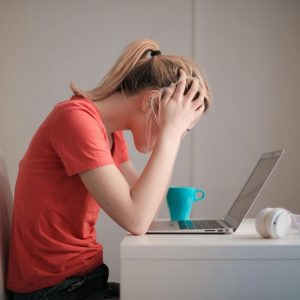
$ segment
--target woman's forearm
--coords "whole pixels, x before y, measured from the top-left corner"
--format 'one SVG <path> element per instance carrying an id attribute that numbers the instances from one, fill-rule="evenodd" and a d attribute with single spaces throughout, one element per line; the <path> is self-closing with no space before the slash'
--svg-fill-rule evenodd
<path id="1" fill-rule="evenodd" d="M 142 232 L 147 230 L 151 223 L 163 199 L 171 177 L 180 144 L 180 137 L 176 138 L 169 136 L 167 132 L 165 132 L 160 135 L 149 160 L 138 180 L 131 190 L 131 196 L 134 203 L 136 214 L 136 221 L 141 227 L 141 223 L 143 228 Z"/>

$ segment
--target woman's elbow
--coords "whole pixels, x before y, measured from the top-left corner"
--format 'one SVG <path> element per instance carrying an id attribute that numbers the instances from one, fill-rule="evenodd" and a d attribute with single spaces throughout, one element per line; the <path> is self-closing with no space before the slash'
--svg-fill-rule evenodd
<path id="1" fill-rule="evenodd" d="M 138 236 L 146 234 L 150 226 L 149 222 L 141 221 L 139 222 L 132 222 L 125 227 L 127 227 L 126 230 L 130 233 L 134 235 L 138 235 Z"/>
<path id="2" fill-rule="evenodd" d="M 146 234 L 147 232 L 147 230 L 132 230 L 128 232 L 130 233 L 137 236 L 141 236 Z"/>

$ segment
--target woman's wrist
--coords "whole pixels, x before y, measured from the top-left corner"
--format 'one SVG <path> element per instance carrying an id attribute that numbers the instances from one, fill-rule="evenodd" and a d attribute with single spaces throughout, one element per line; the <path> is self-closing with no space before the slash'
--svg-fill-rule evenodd
<path id="1" fill-rule="evenodd" d="M 158 141 L 162 140 L 163 141 L 167 141 L 174 144 L 180 144 L 181 140 L 181 138 L 182 134 L 171 128 L 167 127 L 163 127 L 159 132 L 158 139 Z"/>

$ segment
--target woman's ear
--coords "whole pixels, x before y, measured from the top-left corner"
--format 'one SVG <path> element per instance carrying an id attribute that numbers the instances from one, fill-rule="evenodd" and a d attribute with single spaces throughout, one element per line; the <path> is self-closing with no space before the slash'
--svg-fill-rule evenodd
<path id="1" fill-rule="evenodd" d="M 155 90 L 149 90 L 144 94 L 142 99 L 142 103 L 141 108 L 142 106 L 142 111 L 146 113 L 146 112 L 153 111 L 157 106 L 158 108 L 159 95 L 159 91 Z"/>

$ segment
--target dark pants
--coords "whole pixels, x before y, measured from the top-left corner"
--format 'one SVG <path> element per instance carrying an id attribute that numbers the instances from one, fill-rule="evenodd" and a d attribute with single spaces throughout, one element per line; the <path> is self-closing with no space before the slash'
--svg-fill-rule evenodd
<path id="1" fill-rule="evenodd" d="M 60 283 L 59 284 L 30 293 L 24 293 L 10 292 L 11 296 L 10 299 L 15 300 L 84 300 L 119 299 L 120 289 L 119 283 L 107 282 L 109 273 L 108 267 L 104 264 L 84 276 L 77 276 L 71 277 Z"/>

